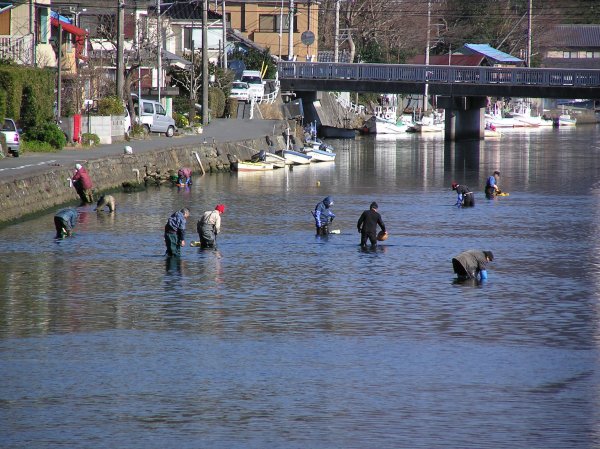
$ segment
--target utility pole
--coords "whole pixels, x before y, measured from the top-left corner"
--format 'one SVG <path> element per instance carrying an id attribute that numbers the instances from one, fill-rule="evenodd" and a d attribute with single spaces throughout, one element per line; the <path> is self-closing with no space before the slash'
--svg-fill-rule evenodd
<path id="1" fill-rule="evenodd" d="M 289 7 L 289 24 L 288 53 L 288 60 L 293 62 L 294 56 L 293 41 L 294 19 L 294 0 L 290 0 Z"/>
<path id="2" fill-rule="evenodd" d="M 31 54 L 32 62 L 32 66 L 37 67 L 36 55 L 37 39 L 35 32 L 34 21 L 35 15 L 35 11 L 34 0 L 30 0 L 29 5 L 29 33 L 32 38 Z"/>
<path id="3" fill-rule="evenodd" d="M 124 84 L 124 0 L 118 0 L 118 11 L 117 34 L 117 45 L 116 68 L 116 96 L 121 99 L 123 98 Z"/>
<path id="4" fill-rule="evenodd" d="M 533 0 L 529 0 L 528 17 L 528 39 L 527 62 L 527 67 L 531 67 L 531 62 L 532 42 L 532 11 L 533 3 L 532 5 Z"/>
<path id="5" fill-rule="evenodd" d="M 60 119 L 61 115 L 62 79 L 62 24 L 59 18 L 58 35 L 59 33 L 58 46 L 58 65 L 57 88 L 57 108 L 56 117 L 57 123 Z"/>
<path id="6" fill-rule="evenodd" d="M 284 2 L 285 1 L 281 0 L 280 14 L 279 23 L 279 36 L 278 34 L 279 42 L 279 58 L 281 61 L 282 53 L 282 45 L 283 25 L 283 16 Z"/>
<path id="7" fill-rule="evenodd" d="M 190 91 L 189 120 L 189 124 L 192 125 L 195 121 L 196 111 L 195 113 L 196 95 L 195 68 L 195 59 L 194 55 L 195 51 L 195 44 L 193 38 L 191 41 L 191 58 L 190 81 Z M 193 29 L 193 23 L 192 25 L 192 31 Z"/>
<path id="8" fill-rule="evenodd" d="M 161 82 L 162 60 L 162 54 L 161 33 L 162 33 L 160 20 L 161 10 L 160 0 L 157 0 L 157 47 L 158 51 L 157 68 L 157 90 L 158 102 L 162 101 L 161 100 Z"/>
<path id="9" fill-rule="evenodd" d="M 208 35 L 207 31 L 208 23 L 208 0 L 203 0 L 202 21 L 202 125 L 204 126 L 209 123 L 208 96 L 209 79 L 208 78 Z"/>
<path id="10" fill-rule="evenodd" d="M 222 11 L 223 33 L 223 58 L 222 60 L 223 64 L 222 68 L 227 69 L 228 62 L 227 55 L 226 42 L 227 44 L 227 29 L 226 8 L 226 4 L 225 0 L 222 0 Z"/>
<path id="11" fill-rule="evenodd" d="M 340 12 L 340 0 L 335 0 L 335 25 L 334 48 L 334 62 L 339 62 L 339 45 L 340 35 L 339 37 L 340 30 L 339 26 Z"/>

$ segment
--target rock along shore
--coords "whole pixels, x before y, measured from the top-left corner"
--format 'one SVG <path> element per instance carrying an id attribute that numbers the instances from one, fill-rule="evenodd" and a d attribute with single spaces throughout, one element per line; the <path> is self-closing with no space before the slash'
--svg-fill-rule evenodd
<path id="1" fill-rule="evenodd" d="M 245 161 L 262 149 L 267 149 L 267 135 L 272 141 L 275 148 L 283 148 L 285 144 L 285 131 L 287 123 L 281 120 L 238 120 L 216 119 L 205 127 L 202 134 L 170 138 L 160 137 L 101 146 L 90 149 L 63 150 L 56 153 L 27 153 L 18 158 L 5 158 L 0 160 L 0 226 L 70 203 L 80 203 L 74 188 L 69 185 L 69 179 L 73 173 L 75 164 L 80 163 L 86 167 L 93 181 L 96 194 L 119 188 L 125 183 L 142 183 L 146 171 L 163 173 L 183 167 L 190 167 L 195 174 L 202 173 L 198 157 L 206 173 L 230 170 L 230 157 Z M 132 146 L 133 154 L 124 154 L 125 145 Z"/>

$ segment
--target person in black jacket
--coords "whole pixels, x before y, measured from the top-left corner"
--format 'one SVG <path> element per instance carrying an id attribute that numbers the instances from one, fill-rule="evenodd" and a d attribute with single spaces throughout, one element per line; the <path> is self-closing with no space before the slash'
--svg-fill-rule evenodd
<path id="1" fill-rule="evenodd" d="M 454 181 L 451 186 L 453 190 L 457 192 L 457 202 L 454 204 L 458 207 L 472 207 L 475 205 L 473 192 L 465 185 L 460 185 Z"/>
<path id="2" fill-rule="evenodd" d="M 357 223 L 358 232 L 361 234 L 361 247 L 364 248 L 367 246 L 367 240 L 369 240 L 372 248 L 377 247 L 377 224 L 380 227 L 382 232 L 386 232 L 385 224 L 383 222 L 381 216 L 378 212 L 378 205 L 376 202 L 372 202 L 369 210 L 363 211 Z"/>

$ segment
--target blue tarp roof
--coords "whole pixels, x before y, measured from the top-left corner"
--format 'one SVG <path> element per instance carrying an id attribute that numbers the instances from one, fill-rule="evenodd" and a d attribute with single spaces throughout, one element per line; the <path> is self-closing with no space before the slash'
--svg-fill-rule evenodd
<path id="1" fill-rule="evenodd" d="M 55 11 L 51 10 L 51 15 L 50 13 L 51 18 L 53 18 L 59 20 L 60 22 L 64 22 L 70 24 L 72 24 L 73 20 L 69 18 L 61 15 Z"/>
<path id="2" fill-rule="evenodd" d="M 521 59 L 496 49 L 487 44 L 464 44 L 464 47 L 472 51 L 483 55 L 487 57 L 495 60 L 501 62 L 519 63 L 524 61 Z"/>

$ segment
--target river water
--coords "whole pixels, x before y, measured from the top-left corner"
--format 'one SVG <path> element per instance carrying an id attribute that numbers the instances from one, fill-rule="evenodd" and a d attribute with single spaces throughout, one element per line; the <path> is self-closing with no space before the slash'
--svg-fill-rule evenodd
<path id="1" fill-rule="evenodd" d="M 199 175 L 189 191 L 165 186 L 131 194 L 117 193 L 118 211 L 111 215 L 83 207 L 74 238 L 55 242 L 52 213 L 0 229 L 0 373 L 0 447 L 5 448 L 357 448 L 507 448 L 600 448 L 600 366 L 598 304 L 600 280 L 600 128 L 592 127 L 505 132 L 502 139 L 446 145 L 440 137 L 407 135 L 396 139 L 359 138 L 355 141 L 331 141 L 337 149 L 337 161 L 267 173 Z M 216 252 L 185 246 L 180 263 L 165 261 L 162 231 L 168 214 L 184 206 L 191 207 L 187 241 L 196 240 L 195 224 L 202 212 L 219 203 L 227 204 Z M 495 252 L 486 284 L 455 284 L 450 258 L 471 247 Z M 360 251 L 356 222 L 360 214 L 375 199 L 391 236 L 376 250 Z M 333 195 L 336 235 L 316 239 L 310 210 L 325 196 Z M 454 179 L 476 191 L 476 207 L 464 210 L 453 207 L 455 196 L 449 187 Z M 500 169 L 500 185 L 510 196 L 487 201 L 482 193 L 486 177 Z"/>

